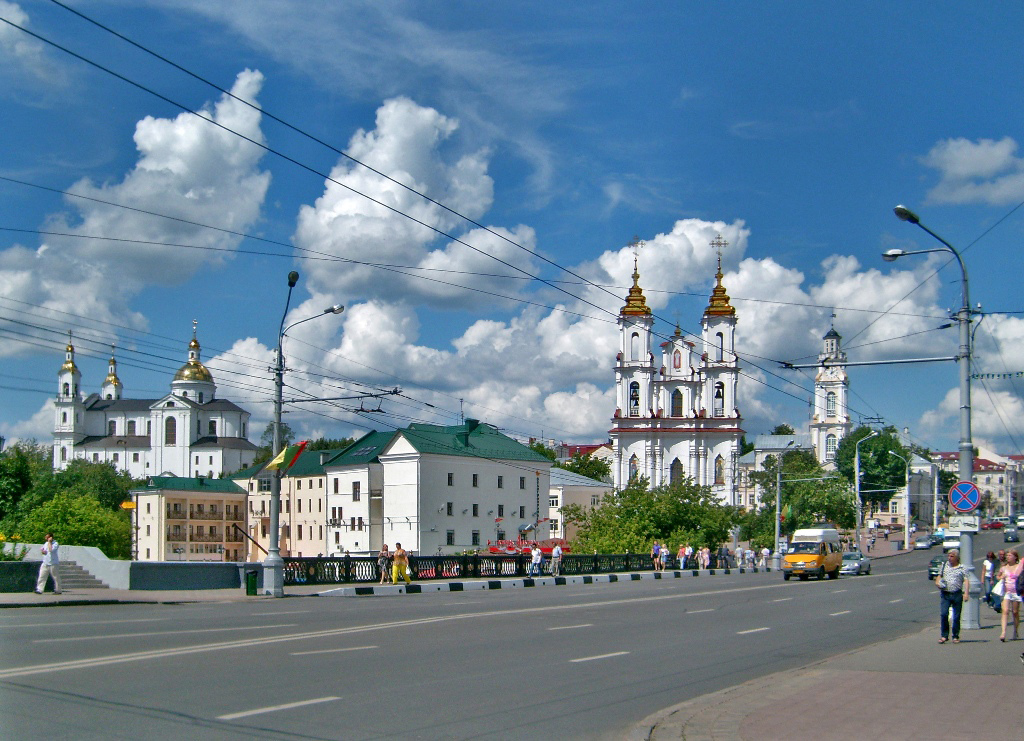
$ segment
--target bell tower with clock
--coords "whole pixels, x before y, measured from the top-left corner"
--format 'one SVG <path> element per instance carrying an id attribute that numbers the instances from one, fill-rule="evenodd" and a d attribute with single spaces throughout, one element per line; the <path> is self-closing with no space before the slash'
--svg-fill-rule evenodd
<path id="1" fill-rule="evenodd" d="M 819 368 L 815 378 L 812 416 L 809 428 L 819 463 L 831 469 L 835 469 L 835 457 L 839 442 L 849 433 L 851 425 L 848 407 L 849 380 L 845 365 L 847 358 L 841 347 L 841 337 L 832 325 L 823 338 L 823 350 L 818 356 Z"/>

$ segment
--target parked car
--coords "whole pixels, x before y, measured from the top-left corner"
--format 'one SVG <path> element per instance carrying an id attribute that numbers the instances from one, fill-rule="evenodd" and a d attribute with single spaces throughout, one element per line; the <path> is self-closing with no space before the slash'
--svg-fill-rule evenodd
<path id="1" fill-rule="evenodd" d="M 944 555 L 939 555 L 930 560 L 927 572 L 928 574 L 928 579 L 933 581 L 939 574 L 943 564 L 947 562 L 947 557 Z"/>
<path id="2" fill-rule="evenodd" d="M 842 564 L 840 568 L 840 574 L 870 574 L 871 568 L 871 560 L 859 551 L 850 551 L 843 554 Z"/>
<path id="3" fill-rule="evenodd" d="M 981 523 L 981 530 L 988 530 L 1001 529 L 1004 527 L 1004 523 L 998 520 L 989 520 Z"/>
<path id="4" fill-rule="evenodd" d="M 922 536 L 915 539 L 914 544 L 914 549 L 930 549 L 934 544 L 933 539 L 929 536 Z"/>
<path id="5" fill-rule="evenodd" d="M 1004 542 L 1008 543 L 1011 542 L 1020 542 L 1019 531 L 1015 528 L 1005 528 L 1003 532 L 1004 536 Z"/>
<path id="6" fill-rule="evenodd" d="M 939 531 L 933 533 L 929 536 L 931 541 L 935 545 L 941 545 L 943 541 L 944 537 L 943 532 Z"/>

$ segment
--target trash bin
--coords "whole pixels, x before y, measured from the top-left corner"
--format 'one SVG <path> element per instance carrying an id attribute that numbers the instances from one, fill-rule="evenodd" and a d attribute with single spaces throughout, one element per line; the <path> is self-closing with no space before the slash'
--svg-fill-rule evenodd
<path id="1" fill-rule="evenodd" d="M 258 571 L 252 570 L 247 570 L 245 573 L 246 596 L 257 596 L 258 575 Z"/>

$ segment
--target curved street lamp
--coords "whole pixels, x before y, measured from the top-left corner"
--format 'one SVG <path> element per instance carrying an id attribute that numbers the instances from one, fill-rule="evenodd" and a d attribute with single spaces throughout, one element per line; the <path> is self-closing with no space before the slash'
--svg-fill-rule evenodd
<path id="1" fill-rule="evenodd" d="M 861 535 L 863 508 L 861 493 L 860 455 L 859 450 L 860 444 L 867 440 L 880 434 L 877 430 L 873 430 L 855 443 L 855 456 L 854 467 L 855 481 L 856 503 L 857 510 L 856 515 L 856 540 L 858 550 L 863 550 L 861 539 Z"/>
<path id="2" fill-rule="evenodd" d="M 971 426 L 971 338 L 970 334 L 971 314 L 968 277 L 966 268 L 959 251 L 947 241 L 920 222 L 918 215 L 901 204 L 894 208 L 895 215 L 901 220 L 916 225 L 943 245 L 937 248 L 907 251 L 898 249 L 889 250 L 882 255 L 884 260 L 893 261 L 903 256 L 936 252 L 948 252 L 952 254 L 960 267 L 962 300 L 956 319 L 959 324 L 959 350 L 956 357 L 959 368 L 960 406 L 959 481 L 973 482 L 973 448 Z M 969 571 L 970 597 L 965 608 L 965 628 L 970 629 L 980 629 L 979 605 L 975 597 L 980 594 L 981 585 L 974 572 L 973 559 L 973 536 L 971 532 L 961 532 L 961 561 Z"/>
<path id="3" fill-rule="evenodd" d="M 888 454 L 899 458 L 905 463 L 905 486 L 904 509 L 904 549 L 910 549 L 910 497 L 909 484 L 910 468 L 908 459 L 896 452 L 889 450 Z"/>
<path id="4" fill-rule="evenodd" d="M 279 330 L 274 371 L 275 383 L 273 448 L 272 457 L 276 457 L 283 447 L 281 437 L 284 373 L 286 369 L 282 349 L 284 337 L 289 330 L 299 324 L 330 314 L 341 314 L 345 308 L 339 304 L 324 309 L 321 313 L 304 318 L 285 326 L 292 290 L 299 280 L 298 271 L 291 271 L 288 275 L 288 292 Z M 284 565 L 280 552 L 279 520 L 280 516 L 280 495 L 281 479 L 284 472 L 280 468 L 275 470 L 271 479 L 268 554 L 264 560 L 264 593 L 276 597 L 283 597 Z"/>

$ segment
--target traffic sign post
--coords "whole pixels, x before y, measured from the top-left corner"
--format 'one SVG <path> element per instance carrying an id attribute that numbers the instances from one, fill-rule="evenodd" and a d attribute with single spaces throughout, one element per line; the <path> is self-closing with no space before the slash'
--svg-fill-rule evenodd
<path id="1" fill-rule="evenodd" d="M 980 492 L 975 484 L 969 481 L 960 481 L 951 487 L 949 494 L 949 502 L 953 509 L 960 513 L 966 513 L 974 511 L 979 506 L 981 497 Z"/>

